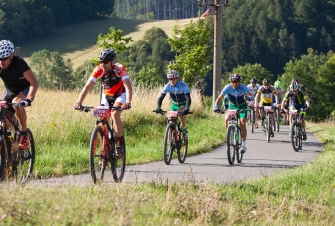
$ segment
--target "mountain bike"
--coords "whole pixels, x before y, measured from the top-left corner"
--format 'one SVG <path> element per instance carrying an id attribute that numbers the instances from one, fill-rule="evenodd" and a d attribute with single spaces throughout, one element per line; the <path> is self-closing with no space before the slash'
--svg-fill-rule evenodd
<path id="1" fill-rule="evenodd" d="M 0 171 L 1 179 L 8 180 L 13 179 L 17 182 L 25 183 L 29 180 L 31 175 L 33 171 L 35 159 L 35 147 L 33 135 L 29 128 L 26 129 L 30 139 L 30 143 L 27 149 L 20 149 L 19 147 L 20 135 L 21 131 L 20 126 L 17 120 L 16 115 L 11 112 L 6 110 L 7 106 L 17 107 L 21 107 L 20 103 L 8 103 L 5 101 L 0 101 L 0 159 Z"/>
<path id="2" fill-rule="evenodd" d="M 88 112 L 93 110 L 93 117 L 97 117 L 96 125 L 92 132 L 90 142 L 90 155 L 89 159 L 91 176 L 94 184 L 101 183 L 103 180 L 106 167 L 110 167 L 113 176 L 114 182 L 118 183 L 122 182 L 125 173 L 126 163 L 126 145 L 124 138 L 122 141 L 122 145 L 123 153 L 116 153 L 116 147 L 117 141 L 115 136 L 115 132 L 113 128 L 113 121 L 111 121 L 111 126 L 108 121 L 111 117 L 111 111 L 115 110 L 122 111 L 122 107 L 113 107 L 109 108 L 108 106 L 82 106 L 80 111 Z"/>
<path id="3" fill-rule="evenodd" d="M 222 114 L 227 113 L 229 117 L 227 132 L 227 153 L 228 161 L 230 165 L 233 165 L 235 161 L 235 154 L 237 157 L 237 161 L 238 163 L 242 163 L 243 158 L 243 154 L 240 150 L 240 147 L 242 144 L 241 129 L 239 125 L 240 117 L 240 113 L 242 113 L 246 111 L 250 111 L 252 109 L 238 109 L 240 110 L 233 109 L 229 109 L 227 110 L 219 110 L 221 111 L 217 112 Z"/>
<path id="4" fill-rule="evenodd" d="M 290 110 L 289 113 L 290 114 L 292 118 L 291 129 L 291 140 L 293 148 L 297 153 L 300 150 L 302 150 L 302 140 L 303 135 L 302 132 L 302 128 L 301 126 L 304 121 L 305 109 L 301 109 L 299 110 Z"/>
<path id="5" fill-rule="evenodd" d="M 255 123 L 256 119 L 255 118 L 256 113 L 255 115 L 254 101 L 249 101 L 248 103 L 250 110 L 250 117 L 249 121 L 251 125 L 251 129 L 252 133 L 254 133 Z"/>
<path id="6" fill-rule="evenodd" d="M 273 115 L 273 111 L 271 106 L 263 106 L 264 110 L 264 119 L 263 130 L 265 133 L 265 140 L 268 142 L 270 142 L 270 137 L 272 133 L 273 135 L 273 117 L 270 116 Z"/>
<path id="7" fill-rule="evenodd" d="M 188 138 L 184 137 L 184 135 L 181 128 L 181 124 L 178 118 L 178 115 L 184 115 L 184 113 L 183 112 L 173 111 L 166 111 L 162 110 L 159 114 L 165 115 L 166 113 L 167 123 L 164 138 L 164 143 L 163 147 L 164 153 L 164 161 L 166 165 L 169 165 L 171 161 L 173 154 L 173 152 L 177 152 L 177 156 L 179 163 L 184 163 L 186 159 L 188 150 Z M 192 112 L 187 113 L 192 115 Z M 153 112 L 157 113 L 154 109 Z"/>
<path id="8" fill-rule="evenodd" d="M 275 103 L 274 105 L 273 120 L 274 124 L 273 122 L 273 131 L 275 131 L 279 132 L 280 122 L 281 114 L 281 112 L 280 108 L 277 107 Z"/>

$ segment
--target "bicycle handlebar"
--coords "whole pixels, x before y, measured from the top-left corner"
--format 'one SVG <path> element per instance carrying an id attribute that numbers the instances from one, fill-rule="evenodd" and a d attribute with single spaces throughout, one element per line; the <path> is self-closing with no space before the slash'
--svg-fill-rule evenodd
<path id="1" fill-rule="evenodd" d="M 251 109 L 237 109 L 239 110 L 235 109 L 229 109 L 225 110 L 217 109 L 219 111 L 215 111 L 214 109 L 214 113 L 218 113 L 223 114 L 228 110 L 237 110 L 237 113 L 242 113 L 246 111 L 251 111 Z"/>
<path id="2" fill-rule="evenodd" d="M 0 108 L 8 108 L 9 106 L 14 107 L 18 107 L 25 106 L 20 103 L 21 102 L 13 103 L 7 103 L 7 101 L 1 100 L 0 101 Z"/>
<path id="3" fill-rule="evenodd" d="M 95 108 L 95 106 L 83 106 L 81 105 L 80 111 L 82 111 L 86 112 L 86 113 L 90 111 L 90 110 Z M 108 109 L 113 110 L 115 110 L 122 111 L 122 107 L 120 106 L 113 107 L 115 106 L 112 107 Z"/>
<path id="4" fill-rule="evenodd" d="M 152 111 L 154 112 L 157 114 L 158 114 L 164 115 L 168 112 L 163 110 L 160 112 L 156 112 L 157 111 L 155 110 Z M 193 114 L 193 112 L 189 112 L 186 114 L 183 113 L 185 112 L 181 111 L 177 113 L 179 114 L 177 115 L 182 115 Z"/>

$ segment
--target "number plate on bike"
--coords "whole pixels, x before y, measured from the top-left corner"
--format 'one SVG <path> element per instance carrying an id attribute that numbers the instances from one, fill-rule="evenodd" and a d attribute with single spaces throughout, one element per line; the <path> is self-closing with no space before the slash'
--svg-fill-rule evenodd
<path id="1" fill-rule="evenodd" d="M 268 112 L 272 110 L 272 107 L 270 106 L 264 106 L 264 111 Z"/>
<path id="2" fill-rule="evenodd" d="M 98 117 L 102 117 L 109 113 L 111 111 L 108 109 L 93 109 L 93 116 Z"/>
<path id="3" fill-rule="evenodd" d="M 171 118 L 176 118 L 178 116 L 178 112 L 176 111 L 169 111 L 168 113 L 167 111 L 166 117 Z"/>
<path id="4" fill-rule="evenodd" d="M 249 106 L 252 107 L 254 106 L 254 101 L 249 101 Z"/>
<path id="5" fill-rule="evenodd" d="M 298 111 L 299 110 L 290 110 L 289 113 L 291 115 L 296 115 Z"/>
<path id="6" fill-rule="evenodd" d="M 226 114 L 229 114 L 227 115 L 236 117 L 237 113 L 237 110 L 226 110 Z"/>

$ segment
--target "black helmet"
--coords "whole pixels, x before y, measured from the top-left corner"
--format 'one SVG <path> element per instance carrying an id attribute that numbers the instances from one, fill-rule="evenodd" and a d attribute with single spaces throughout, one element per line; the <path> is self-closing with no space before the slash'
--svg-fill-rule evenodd
<path id="1" fill-rule="evenodd" d="M 253 78 L 249 81 L 252 83 L 257 83 L 257 79 L 255 78 Z"/>
<path id="2" fill-rule="evenodd" d="M 115 59 L 116 55 L 113 49 L 105 49 L 101 51 L 98 57 L 98 58 L 100 62 L 107 61 L 111 61 Z"/>
<path id="3" fill-rule="evenodd" d="M 270 85 L 271 84 L 271 80 L 267 78 L 263 80 L 263 85 Z"/>

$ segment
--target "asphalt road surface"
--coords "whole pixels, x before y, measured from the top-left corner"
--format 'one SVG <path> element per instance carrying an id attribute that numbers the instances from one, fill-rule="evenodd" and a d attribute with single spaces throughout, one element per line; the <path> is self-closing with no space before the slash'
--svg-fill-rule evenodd
<path id="1" fill-rule="evenodd" d="M 324 151 L 321 143 L 316 136 L 307 131 L 307 140 L 303 142 L 302 150 L 298 152 L 294 152 L 289 135 L 289 126 L 280 126 L 280 132 L 275 132 L 275 136 L 271 138 L 269 143 L 266 142 L 264 133 L 261 128 L 255 129 L 255 133 L 251 133 L 251 128 L 248 126 L 247 147 L 247 152 L 244 154 L 242 163 L 237 163 L 236 159 L 234 165 L 229 165 L 227 157 L 227 148 L 225 143 L 211 152 L 189 157 L 188 156 L 184 164 L 180 164 L 176 158 L 171 161 L 170 165 L 165 165 L 164 161 L 155 162 L 146 164 L 139 165 L 127 166 L 125 176 L 122 183 L 131 183 L 136 182 L 141 183 L 146 182 L 187 181 L 191 180 L 197 182 L 208 181 L 218 183 L 229 183 L 250 178 L 254 178 L 271 175 L 279 171 L 300 166 L 312 161 L 320 154 Z M 33 183 L 49 185 L 70 184 L 93 184 L 90 174 L 67 176 L 59 178 L 52 178 L 44 180 L 33 181 Z M 110 172 L 106 172 L 104 179 L 104 183 L 114 183 Z M 192 139 L 191 132 L 189 139 Z M 189 150 L 193 147 L 189 145 Z"/>

